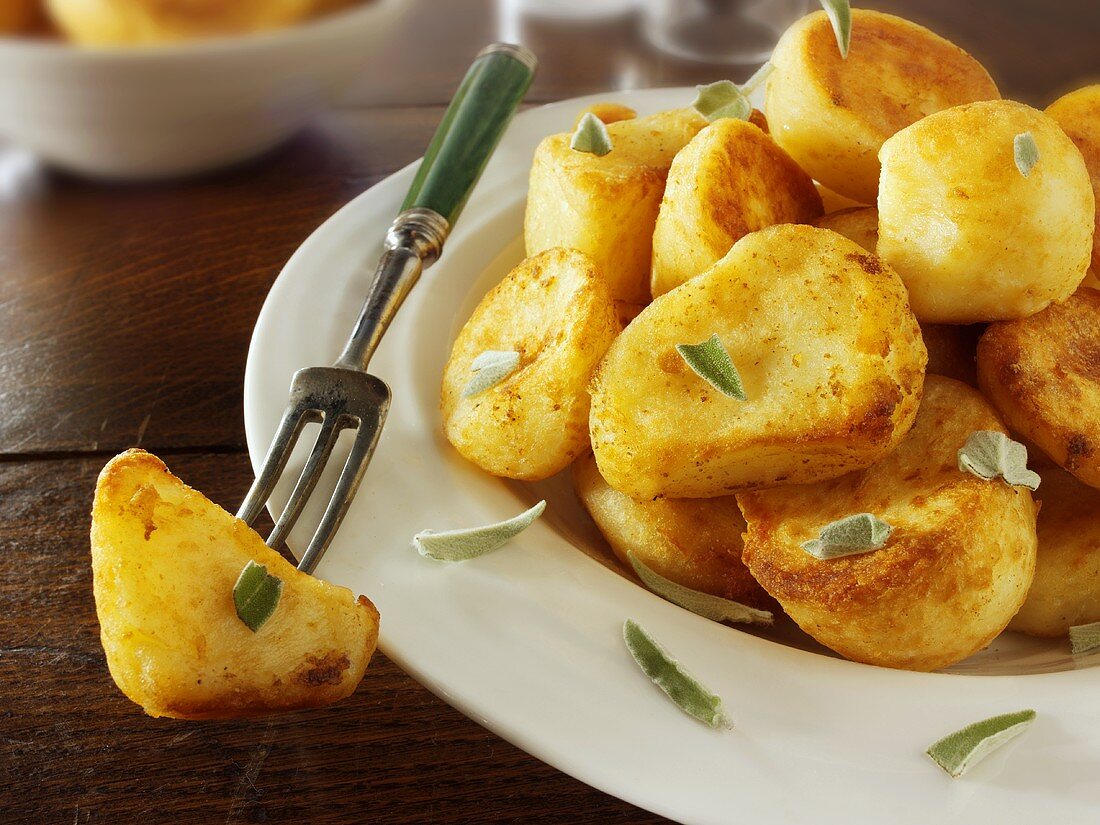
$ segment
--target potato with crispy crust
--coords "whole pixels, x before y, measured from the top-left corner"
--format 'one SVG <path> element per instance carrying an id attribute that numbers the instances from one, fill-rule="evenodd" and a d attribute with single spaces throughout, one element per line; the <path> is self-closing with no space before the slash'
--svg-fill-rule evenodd
<path id="1" fill-rule="evenodd" d="M 1090 177 L 1095 201 L 1100 204 L 1100 84 L 1094 84 L 1066 94 L 1047 107 L 1045 113 L 1057 123 L 1081 152 Z M 1100 273 L 1100 208 L 1095 213 L 1091 270 Z"/>
<path id="2" fill-rule="evenodd" d="M 712 269 L 653 301 L 614 342 L 593 379 L 590 436 L 601 473 L 611 486 L 635 498 L 672 497 L 706 498 L 753 486 L 806 482 L 831 477 L 869 465 L 892 450 L 911 425 L 921 393 L 926 353 L 899 277 L 876 258 L 834 232 L 787 223 L 744 236 Z M 694 372 L 676 350 L 677 344 L 696 344 L 718 334 L 743 382 L 747 401 L 726 397 Z"/>
<path id="3" fill-rule="evenodd" d="M 873 207 L 854 207 L 831 212 L 820 217 L 814 221 L 814 226 L 834 231 L 853 241 L 869 252 L 876 253 L 878 234 L 878 211 Z"/>
<path id="4" fill-rule="evenodd" d="M 600 474 L 593 456 L 589 453 L 572 464 L 573 484 L 580 500 L 597 525 L 615 554 L 627 570 L 632 569 L 628 554 L 632 554 L 650 569 L 679 585 L 762 609 L 774 608 L 774 602 L 754 580 L 741 560 L 745 522 L 733 496 L 704 499 L 664 499 L 652 501 L 638 501 L 611 488 Z"/>
<path id="5" fill-rule="evenodd" d="M 570 133 L 548 136 L 538 146 L 532 163 L 524 230 L 527 255 L 532 256 L 552 247 L 574 248 L 589 255 L 608 282 L 614 299 L 642 305 L 650 300 L 649 280 L 654 227 L 672 159 L 708 122 L 691 108 L 664 112 L 652 116 L 618 121 L 607 126 L 613 149 L 602 156 L 570 149 Z"/>
<path id="6" fill-rule="evenodd" d="M 793 24 L 781 38 L 770 59 L 775 68 L 768 81 L 765 110 L 776 140 L 807 172 L 831 190 L 864 204 L 875 204 L 879 181 L 878 150 L 887 138 L 925 116 L 962 103 L 999 98 L 997 88 L 981 64 L 957 46 L 915 23 L 875 11 L 853 8 L 850 48 L 846 59 L 840 55 L 832 27 L 823 11 L 814 12 Z"/>
<path id="7" fill-rule="evenodd" d="M 376 645 L 379 613 L 366 598 L 296 570 L 245 524 L 173 476 L 159 459 L 141 450 L 130 450 L 111 460 L 99 475 L 92 511 L 91 548 L 94 594 L 108 666 L 119 688 L 150 715 L 190 719 L 237 718 L 327 705 L 351 694 L 359 684 Z M 254 632 L 237 617 L 232 591 L 240 572 L 251 559 L 283 582 L 282 594 L 270 619 Z"/>
<path id="8" fill-rule="evenodd" d="M 562 470 L 588 448 L 587 426 L 590 399 L 587 385 L 596 366 L 621 328 L 606 284 L 590 258 L 576 250 L 552 249 L 523 261 L 484 297 L 456 338 L 443 374 L 441 408 L 445 436 L 464 457 L 494 475 L 526 480 L 544 479 Z M 518 352 L 518 367 L 497 384 L 468 397 L 474 359 L 486 351 Z"/>
<path id="9" fill-rule="evenodd" d="M 1100 487 L 1100 291 L 1086 288 L 1028 318 L 989 325 L 980 339 L 977 352 L 977 369 L 980 386 L 1014 430 L 1038 446 L 1057 463 L 1091 487 Z"/>
<path id="10" fill-rule="evenodd" d="M 735 241 L 749 233 L 778 223 L 807 223 L 822 214 L 821 200 L 811 178 L 765 133 L 747 121 L 723 117 L 702 130 L 673 158 L 653 236 L 651 291 L 657 297 L 703 272 L 728 252 Z"/>
<path id="11" fill-rule="evenodd" d="M 1081 154 L 1051 117 L 1011 100 L 973 103 L 934 114 L 901 131 L 883 144 L 877 253 L 895 268 L 906 284 L 917 319 L 933 323 L 968 323 L 1026 317 L 1071 294 L 1083 279 L 1091 258 L 1094 209 L 1092 187 Z M 1015 164 L 1015 136 L 1030 132 L 1040 157 L 1026 177 Z"/>
<path id="12" fill-rule="evenodd" d="M 925 671 L 946 667 L 982 649 L 1004 629 L 1024 601 L 1035 570 L 1037 506 L 1026 488 L 1013 488 L 1000 479 L 987 481 L 958 469 L 957 452 L 974 430 L 1005 430 L 995 411 L 976 390 L 950 379 L 929 375 L 915 426 L 894 452 L 870 468 L 830 481 L 739 494 L 737 498 L 748 525 L 743 559 L 756 579 L 809 635 L 851 660 L 883 666 Z M 894 528 L 882 549 L 820 561 L 802 549 L 801 544 L 817 537 L 823 527 L 846 516 L 867 512 L 879 517 Z"/>

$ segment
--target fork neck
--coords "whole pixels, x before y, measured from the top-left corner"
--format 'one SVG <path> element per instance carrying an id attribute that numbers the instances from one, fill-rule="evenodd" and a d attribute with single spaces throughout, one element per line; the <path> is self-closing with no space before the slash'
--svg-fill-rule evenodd
<path id="1" fill-rule="evenodd" d="M 418 206 L 401 212 L 390 226 L 386 236 L 383 255 L 380 259 L 366 300 L 350 336 L 334 366 L 361 371 L 365 371 L 382 337 L 402 303 L 425 269 L 437 260 L 450 230 L 449 222 L 436 211 Z"/>

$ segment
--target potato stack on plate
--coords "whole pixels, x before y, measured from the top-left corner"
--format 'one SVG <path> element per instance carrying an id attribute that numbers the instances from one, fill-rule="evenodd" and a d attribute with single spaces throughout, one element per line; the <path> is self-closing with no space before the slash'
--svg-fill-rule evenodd
<path id="1" fill-rule="evenodd" d="M 768 70 L 763 115 L 748 104 L 747 89 L 726 81 L 702 88 L 693 106 L 643 117 L 611 102 L 580 112 L 573 131 L 547 137 L 534 152 L 525 225 L 528 258 L 487 295 L 459 334 L 443 376 L 443 431 L 461 454 L 492 474 L 532 481 L 570 466 L 577 493 L 626 569 L 654 573 L 675 585 L 759 608 L 779 606 L 810 635 L 853 661 L 917 670 L 941 669 L 980 651 L 1008 626 L 1041 635 L 1064 635 L 1071 626 L 1100 620 L 1100 518 L 1091 488 L 1100 487 L 1100 292 L 1082 284 L 1095 261 L 1096 191 L 1100 177 L 1100 86 L 1073 92 L 1043 112 L 1000 97 L 993 81 L 975 57 L 921 26 L 877 11 L 853 10 L 849 39 L 820 11 L 795 23 L 780 40 Z"/>

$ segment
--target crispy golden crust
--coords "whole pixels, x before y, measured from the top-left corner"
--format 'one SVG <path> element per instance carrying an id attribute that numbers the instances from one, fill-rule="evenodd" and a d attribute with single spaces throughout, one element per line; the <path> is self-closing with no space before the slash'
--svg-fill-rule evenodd
<path id="1" fill-rule="evenodd" d="M 1063 130 L 1080 151 L 1090 176 L 1095 201 L 1100 204 L 1100 83 L 1068 93 L 1051 104 L 1045 111 Z M 1100 272 L 1100 208 L 1095 215 L 1091 268 Z"/>
<path id="2" fill-rule="evenodd" d="M 834 231 L 853 241 L 869 252 L 875 253 L 878 239 L 878 211 L 873 207 L 853 207 L 830 212 L 813 221 L 815 226 Z"/>
<path id="3" fill-rule="evenodd" d="M 894 452 L 872 467 L 828 482 L 737 494 L 748 528 L 743 559 L 758 581 L 808 634 L 850 659 L 885 666 L 919 670 L 935 670 L 965 658 L 988 644 L 1006 625 L 1022 604 L 1034 571 L 1036 506 L 1027 490 L 984 480 L 958 470 L 956 452 L 973 430 L 1005 430 L 996 413 L 975 390 L 945 377 L 928 376 L 922 405 L 913 429 Z M 876 552 L 818 561 L 799 547 L 829 523 L 858 512 L 871 512 L 895 528 L 886 545 Z"/>
<path id="4" fill-rule="evenodd" d="M 990 324 L 979 342 L 977 359 L 979 384 L 1012 428 L 1040 447 L 1050 457 L 1089 486 L 1100 487 L 1100 291 L 1083 287 L 1070 297 L 1026 319 Z"/>

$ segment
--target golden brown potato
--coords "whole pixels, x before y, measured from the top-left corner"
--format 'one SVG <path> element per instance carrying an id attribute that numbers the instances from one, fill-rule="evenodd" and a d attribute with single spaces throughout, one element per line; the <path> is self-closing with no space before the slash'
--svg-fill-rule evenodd
<path id="1" fill-rule="evenodd" d="M 1063 130 L 1080 151 L 1087 167 L 1091 181 L 1095 201 L 1100 204 L 1100 83 L 1068 93 L 1051 104 L 1045 111 Z M 1100 209 L 1096 209 L 1091 264 L 1092 270 L 1100 271 Z"/>
<path id="2" fill-rule="evenodd" d="M 653 236 L 651 291 L 655 298 L 703 272 L 728 252 L 735 241 L 749 233 L 778 223 L 807 223 L 822 214 L 821 200 L 810 177 L 765 133 L 747 121 L 723 117 L 702 130 L 676 156 L 671 165 Z"/>
<path id="3" fill-rule="evenodd" d="M 814 226 L 834 231 L 853 241 L 869 252 L 876 253 L 878 234 L 878 211 L 873 207 L 854 207 L 831 212 L 820 217 L 814 222 Z"/>
<path id="4" fill-rule="evenodd" d="M 845 209 L 861 207 L 865 205 L 837 193 L 823 186 L 819 182 L 815 184 L 822 199 L 824 212 L 827 214 Z"/>
<path id="5" fill-rule="evenodd" d="M 928 353 L 927 372 L 953 378 L 977 388 L 976 355 L 977 343 L 984 329 L 983 325 L 956 325 L 920 324 L 921 331 Z"/>
<path id="6" fill-rule="evenodd" d="M 563 469 L 588 448 L 587 427 L 590 400 L 587 385 L 596 366 L 621 328 L 608 288 L 590 258 L 576 250 L 552 249 L 523 261 L 484 297 L 455 340 L 443 377 L 441 407 L 445 435 L 464 457 L 494 475 L 527 480 L 545 479 Z M 519 353 L 519 367 L 494 386 L 467 398 L 464 393 L 471 379 L 474 359 L 487 350 Z"/>
<path id="7" fill-rule="evenodd" d="M 624 105 L 612 102 L 598 102 L 583 108 L 577 115 L 573 124 L 574 130 L 586 114 L 592 114 L 605 124 L 609 124 L 634 118 L 638 115 L 635 110 Z"/>
<path id="8" fill-rule="evenodd" d="M 988 101 L 961 106 L 929 116 L 891 137 L 882 147 L 878 254 L 898 271 L 909 290 L 914 311 L 920 322 L 967 323 L 1026 317 L 1071 294 L 1082 281 L 1091 258 L 1094 202 L 1091 185 L 1081 154 L 1053 120 L 1035 109 L 1010 101 Z M 1039 161 L 1025 178 L 1014 161 L 1014 137 L 1029 131 L 1039 150 Z"/>
<path id="9" fill-rule="evenodd" d="M 754 580 L 741 560 L 745 524 L 733 496 L 704 499 L 637 501 L 611 488 L 601 476 L 593 456 L 589 453 L 577 460 L 572 467 L 573 484 L 582 503 L 592 517 L 615 554 L 627 570 L 632 569 L 628 554 L 632 554 L 648 567 L 676 584 L 762 609 L 774 608 L 774 602 Z"/>
<path id="10" fill-rule="evenodd" d="M 0 35 L 22 34 L 35 29 L 43 22 L 42 0 L 0 0 Z"/>
<path id="11" fill-rule="evenodd" d="M 977 368 L 979 385 L 1003 416 L 1011 428 L 1039 446 L 1050 457 L 1089 486 L 1100 487 L 1100 291 L 1082 288 L 1063 302 L 1054 304 L 1037 314 L 1021 320 L 991 324 L 982 336 L 977 348 Z"/>
<path id="12" fill-rule="evenodd" d="M 749 526 L 743 558 L 753 575 L 807 633 L 849 659 L 882 666 L 930 671 L 948 666 L 980 650 L 1005 628 L 1024 600 L 1034 572 L 1036 553 L 1036 506 L 1027 488 L 1014 488 L 1000 480 L 987 481 L 957 469 L 957 452 L 974 430 L 1005 430 L 996 413 L 977 391 L 953 380 L 929 375 L 914 428 L 894 452 L 872 467 L 828 482 L 743 493 L 736 496 Z M 800 548 L 833 521 L 864 511 L 879 517 L 894 529 L 883 548 L 864 554 L 819 560 Z"/>
<path id="13" fill-rule="evenodd" d="M 615 305 L 616 311 L 621 327 L 624 328 L 644 309 L 643 305 L 627 303 L 616 300 Z"/>
<path id="14" fill-rule="evenodd" d="M 831 190 L 864 204 L 875 204 L 879 180 L 878 150 L 887 138 L 925 116 L 962 103 L 999 98 L 998 90 L 984 68 L 965 51 L 921 26 L 898 17 L 863 9 L 853 9 L 850 49 L 846 60 L 840 55 L 831 25 L 822 10 L 809 15 L 792 25 L 777 44 L 770 62 L 776 67 L 768 80 L 765 111 L 776 139 L 807 172 Z"/>
<path id="15" fill-rule="evenodd" d="M 528 256 L 556 247 L 574 248 L 589 255 L 606 279 L 616 300 L 645 305 L 650 300 L 649 279 L 654 226 L 673 156 L 707 123 L 705 119 L 691 108 L 613 123 L 607 126 L 613 149 L 603 157 L 570 149 L 570 133 L 549 136 L 538 145 L 532 165 L 524 231 Z"/>
<path id="16" fill-rule="evenodd" d="M 94 594 L 108 666 L 119 688 L 150 715 L 190 719 L 235 718 L 328 705 L 353 693 L 362 677 L 377 643 L 378 612 L 366 598 L 300 572 L 269 547 L 249 527 L 173 476 L 159 459 L 141 450 L 130 450 L 109 461 L 98 478 L 92 512 L 91 543 Z M 234 584 L 249 560 L 265 565 L 269 573 L 284 581 L 281 597 L 271 618 L 254 633 L 237 617 L 233 596 Z"/>
<path id="17" fill-rule="evenodd" d="M 744 236 L 712 269 L 653 301 L 613 343 L 593 380 L 590 436 L 601 473 L 612 487 L 640 500 L 660 496 L 697 498 L 723 495 L 745 487 L 826 479 L 873 463 L 894 448 L 911 425 L 920 398 L 926 352 L 900 280 L 889 268 L 838 233 L 787 223 Z M 690 368 L 674 347 L 704 341 L 717 333 L 741 377 L 748 400 L 739 401 L 721 394 Z"/>

